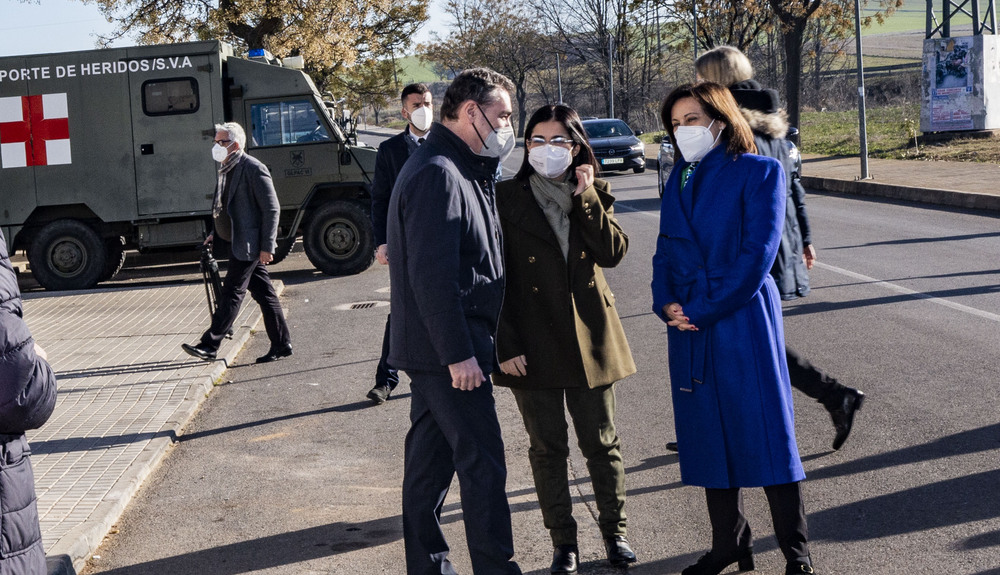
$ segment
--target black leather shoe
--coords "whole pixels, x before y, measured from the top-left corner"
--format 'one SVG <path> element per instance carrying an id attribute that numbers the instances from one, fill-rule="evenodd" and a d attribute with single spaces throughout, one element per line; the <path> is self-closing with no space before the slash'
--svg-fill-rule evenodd
<path id="1" fill-rule="evenodd" d="M 257 358 L 255 363 L 266 363 L 275 361 L 280 358 L 287 357 L 292 355 L 292 346 L 290 344 L 279 348 L 271 348 L 266 355 Z"/>
<path id="2" fill-rule="evenodd" d="M 669 451 L 673 452 L 677 452 L 679 451 L 677 442 L 667 442 L 666 445 L 666 450 Z"/>
<path id="3" fill-rule="evenodd" d="M 204 346 L 200 344 L 192 346 L 185 343 L 181 345 L 183 350 L 190 355 L 203 360 L 212 361 L 216 359 L 217 351 Z"/>
<path id="4" fill-rule="evenodd" d="M 605 538 L 605 543 L 608 559 L 612 566 L 619 567 L 625 567 L 629 564 L 637 562 L 637 558 L 625 536 L 618 535 L 611 537 Z"/>
<path id="5" fill-rule="evenodd" d="M 832 445 L 833 450 L 839 450 L 841 446 L 845 443 L 852 429 L 854 419 L 856 414 L 861 408 L 866 395 L 857 389 L 849 388 L 845 388 L 842 399 L 833 409 L 829 409 L 830 413 L 836 432 Z"/>
<path id="6" fill-rule="evenodd" d="M 815 574 L 815 572 L 810 564 L 797 561 L 786 563 L 785 575 Z"/>
<path id="7" fill-rule="evenodd" d="M 682 571 L 682 575 L 717 575 L 734 563 L 738 563 L 738 568 L 740 572 L 754 571 L 755 567 L 753 558 L 752 547 L 748 547 L 743 549 L 739 549 L 732 553 L 726 554 L 718 553 L 714 551 L 710 551 L 702 556 L 696 563 L 686 568 Z"/>
<path id="8" fill-rule="evenodd" d="M 376 405 L 380 405 L 386 402 L 392 392 L 388 385 L 377 384 L 368 392 L 366 397 Z"/>
<path id="9" fill-rule="evenodd" d="M 566 575 L 572 575 L 577 573 L 579 552 L 577 545 L 556 545 L 553 554 L 553 558 L 550 570 L 551 574 Z"/>

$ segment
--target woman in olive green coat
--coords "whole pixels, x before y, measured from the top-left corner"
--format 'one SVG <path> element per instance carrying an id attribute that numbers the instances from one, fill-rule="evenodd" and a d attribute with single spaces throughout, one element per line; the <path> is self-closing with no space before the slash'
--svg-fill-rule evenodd
<path id="1" fill-rule="evenodd" d="M 575 573 L 578 559 L 577 526 L 572 514 L 567 465 L 569 450 L 568 428 L 564 407 L 572 419 L 580 448 L 587 460 L 599 513 L 599 522 L 609 561 L 617 567 L 637 561 L 626 538 L 624 468 L 614 422 L 615 399 L 613 383 L 637 371 L 602 268 L 615 266 L 624 258 L 629 240 L 613 216 L 613 199 L 607 182 L 593 177 L 599 167 L 575 111 L 562 105 L 541 107 L 529 120 L 525 133 L 527 153 L 516 178 L 497 184 L 497 204 L 504 235 L 506 289 L 497 338 L 497 351 L 502 373 L 493 373 L 494 384 L 512 388 L 530 440 L 529 458 L 543 518 L 555 546 L 551 573 Z"/>

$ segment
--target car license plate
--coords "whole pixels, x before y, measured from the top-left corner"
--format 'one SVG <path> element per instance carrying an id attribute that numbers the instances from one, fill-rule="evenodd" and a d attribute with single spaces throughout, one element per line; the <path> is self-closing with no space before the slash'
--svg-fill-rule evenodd
<path id="1" fill-rule="evenodd" d="M 617 164 L 621 164 L 624 162 L 624 158 L 607 158 L 601 160 L 602 165 Z"/>

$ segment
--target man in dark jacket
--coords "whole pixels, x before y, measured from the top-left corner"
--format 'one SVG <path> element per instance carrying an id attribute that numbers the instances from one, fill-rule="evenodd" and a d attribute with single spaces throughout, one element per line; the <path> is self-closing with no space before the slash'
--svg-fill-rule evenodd
<path id="1" fill-rule="evenodd" d="M 495 207 L 494 177 L 499 161 L 513 148 L 514 138 L 510 125 L 512 82 L 489 69 L 471 69 L 457 76 L 443 98 L 440 124 L 435 125 L 427 141 L 411 157 L 401 171 L 390 200 L 387 237 L 392 290 L 390 363 L 411 376 L 411 427 L 406 438 L 402 499 L 405 552 L 408 574 L 454 574 L 440 524 L 440 514 L 453 476 L 458 472 L 463 513 L 472 568 L 477 575 L 511 575 L 521 573 L 513 558 L 513 543 L 509 507 L 505 492 L 506 472 L 503 444 L 490 381 L 486 377 L 494 366 L 494 339 L 503 293 L 502 239 Z"/>
<path id="2" fill-rule="evenodd" d="M 399 134 L 381 143 L 378 149 L 372 191 L 372 217 L 375 240 L 377 247 L 375 255 L 378 262 L 383 265 L 388 265 L 386 238 L 386 230 L 391 193 L 403 164 L 425 139 L 431 126 L 433 111 L 431 91 L 423 84 L 410 84 L 403 88 L 401 95 L 402 115 L 408 122 L 407 127 Z M 376 372 L 375 385 L 367 394 L 368 399 L 377 405 L 385 402 L 399 382 L 397 370 L 388 363 L 390 336 L 390 316 L 387 316 L 381 355 Z"/>
<path id="3" fill-rule="evenodd" d="M 217 126 L 212 155 L 220 165 L 215 197 L 213 201 L 214 231 L 205 242 L 221 241 L 231 249 L 222 293 L 210 327 L 196 345 L 181 344 L 184 351 L 193 356 L 209 361 L 214 360 L 221 342 L 233 325 L 247 290 L 261 307 L 265 328 L 270 341 L 270 350 L 256 362 L 263 363 L 292 355 L 289 330 L 279 301 L 265 266 L 272 261 L 275 250 L 279 213 L 279 204 L 269 171 L 260 161 L 243 152 L 247 138 L 240 124 L 229 122 Z"/>
<path id="4" fill-rule="evenodd" d="M 56 401 L 56 378 L 43 350 L 33 339 L 22 317 L 22 304 L 16 278 L 8 256 L 6 240 L 0 232 L 0 355 L 3 359 L 0 363 L 0 572 L 21 575 L 43 575 L 47 572 L 39 522 L 29 448 L 24 431 L 38 428 L 47 421 L 54 409 Z"/>

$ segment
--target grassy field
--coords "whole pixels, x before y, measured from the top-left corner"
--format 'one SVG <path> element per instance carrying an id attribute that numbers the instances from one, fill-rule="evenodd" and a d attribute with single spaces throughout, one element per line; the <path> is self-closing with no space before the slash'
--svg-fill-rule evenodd
<path id="1" fill-rule="evenodd" d="M 428 83 L 438 81 L 439 79 L 432 70 L 429 64 L 422 63 L 417 56 L 407 56 L 399 60 L 400 67 L 402 68 L 402 72 L 399 78 L 403 85 L 416 82 L 421 82 Z"/>
<path id="2" fill-rule="evenodd" d="M 901 32 L 925 29 L 926 11 L 926 0 L 904 0 L 903 6 L 895 11 L 890 17 L 886 18 L 884 24 L 880 25 L 876 23 L 862 32 L 863 35 Z M 862 10 L 862 16 L 869 16 L 878 11 L 879 5 L 878 0 L 870 0 L 868 8 Z M 936 9 L 940 12 L 940 2 L 936 2 Z"/>
<path id="3" fill-rule="evenodd" d="M 1000 142 L 995 138 L 956 137 L 945 141 L 925 142 L 919 132 L 919 104 L 866 108 L 867 133 L 869 156 L 875 158 L 960 161 L 1000 163 Z M 831 155 L 856 155 L 860 153 L 860 144 L 857 110 L 841 112 L 802 112 L 801 148 L 804 153 Z M 914 144 L 914 132 L 917 136 L 917 148 Z"/>

